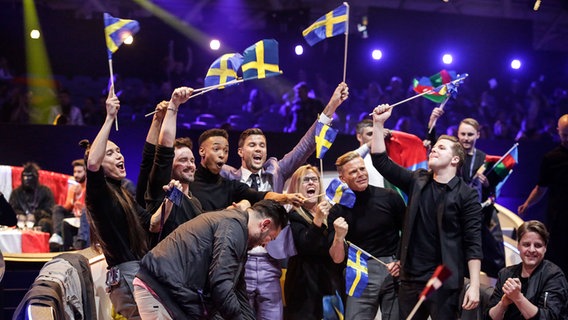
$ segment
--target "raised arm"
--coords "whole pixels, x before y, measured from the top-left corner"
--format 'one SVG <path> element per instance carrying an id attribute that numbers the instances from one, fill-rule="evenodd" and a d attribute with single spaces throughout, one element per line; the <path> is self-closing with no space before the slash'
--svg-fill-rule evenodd
<path id="1" fill-rule="evenodd" d="M 387 104 L 383 104 L 376 107 L 373 111 L 373 136 L 371 144 L 371 153 L 375 154 L 378 153 L 382 153 L 386 152 L 386 145 L 384 139 L 384 124 L 387 119 L 391 116 L 392 111 L 392 107 Z"/>
<path id="2" fill-rule="evenodd" d="M 94 172 L 99 171 L 105 155 L 106 147 L 110 133 L 110 131 L 117 116 L 118 111 L 120 108 L 120 102 L 114 92 L 114 87 L 111 87 L 106 102 L 106 115 L 105 120 L 95 139 L 91 145 L 89 155 L 87 161 L 87 170 Z"/>
<path id="3" fill-rule="evenodd" d="M 176 137 L 177 115 L 178 110 L 180 105 L 188 101 L 193 92 L 193 89 L 188 87 L 181 87 L 175 89 L 167 106 L 167 110 L 158 139 L 158 144 L 162 146 L 173 147 Z"/>

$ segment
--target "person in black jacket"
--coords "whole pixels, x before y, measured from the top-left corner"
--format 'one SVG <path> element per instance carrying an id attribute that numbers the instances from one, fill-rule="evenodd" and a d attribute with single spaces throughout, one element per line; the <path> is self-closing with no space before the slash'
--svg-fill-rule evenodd
<path id="1" fill-rule="evenodd" d="M 256 319 L 248 300 L 244 279 L 244 267 L 248 249 L 257 245 L 263 245 L 274 239 L 288 222 L 287 214 L 283 206 L 272 200 L 262 200 L 247 208 L 237 206 L 220 211 L 204 213 L 181 225 L 149 252 L 141 261 L 140 269 L 134 281 L 135 298 L 143 319 L 209 319 L 220 316 L 224 319 Z"/>
<path id="2" fill-rule="evenodd" d="M 11 226 L 15 226 L 17 222 L 17 219 L 16 214 L 14 210 L 5 198 L 2 192 L 0 192 L 0 225 Z"/>
<path id="3" fill-rule="evenodd" d="M 518 247 L 522 263 L 504 268 L 499 273 L 498 278 L 486 315 L 486 319 L 565 319 L 568 315 L 568 286 L 566 278 L 562 271 L 558 266 L 544 258 L 549 240 L 549 234 L 544 224 L 534 219 L 523 223 L 518 229 Z"/>
<path id="4" fill-rule="evenodd" d="M 383 137 L 384 123 L 391 115 L 392 107 L 388 105 L 380 105 L 373 110 L 373 123 L 372 158 L 373 164 L 382 175 L 408 195 L 408 204 L 403 223 L 400 256 L 400 275 L 399 304 L 401 318 L 407 318 L 417 302 L 421 292 L 439 264 L 445 265 L 452 273 L 442 286 L 429 296 L 422 305 L 413 319 L 427 319 L 429 315 L 433 319 L 457 319 L 459 310 L 459 298 L 467 271 L 469 272 L 470 286 L 465 292 L 462 308 L 466 310 L 473 310 L 479 304 L 480 268 L 483 256 L 481 245 L 481 208 L 476 191 L 456 175 L 465 157 L 463 148 L 455 137 L 442 135 L 433 147 L 428 160 L 429 171 L 422 169 L 411 171 L 401 167 L 388 158 Z"/>

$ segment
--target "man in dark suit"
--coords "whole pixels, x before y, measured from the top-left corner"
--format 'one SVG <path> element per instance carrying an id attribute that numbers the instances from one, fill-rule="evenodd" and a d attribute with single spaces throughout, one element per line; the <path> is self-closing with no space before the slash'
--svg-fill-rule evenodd
<path id="1" fill-rule="evenodd" d="M 459 297 L 464 281 L 466 262 L 471 284 L 465 293 L 462 308 L 469 311 L 479 304 L 480 267 L 482 258 L 481 239 L 481 208 L 476 191 L 456 175 L 465 157 L 463 148 L 455 137 L 442 135 L 433 147 L 428 160 L 429 170 L 410 171 L 397 165 L 388 158 L 383 137 L 384 123 L 391 115 L 392 107 L 388 105 L 379 105 L 373 112 L 373 131 L 372 152 L 373 164 L 384 177 L 402 190 L 409 196 L 408 205 L 403 224 L 400 259 L 400 273 L 401 283 L 399 295 L 400 318 L 407 318 L 416 303 L 422 290 L 438 265 L 443 264 L 453 273 L 440 288 L 430 295 L 417 312 L 414 319 L 427 319 L 429 315 L 433 319 L 457 319 L 459 310 Z"/>

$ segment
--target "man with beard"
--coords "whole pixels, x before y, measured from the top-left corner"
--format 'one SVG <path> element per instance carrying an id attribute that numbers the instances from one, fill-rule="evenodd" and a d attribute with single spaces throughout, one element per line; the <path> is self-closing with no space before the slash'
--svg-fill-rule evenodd
<path id="1" fill-rule="evenodd" d="M 264 245 L 275 238 L 288 222 L 288 217 L 284 207 L 272 200 L 262 200 L 245 209 L 238 206 L 220 211 L 202 214 L 180 226 L 163 240 L 142 259 L 140 269 L 134 281 L 135 298 L 143 319 L 208 319 L 220 316 L 224 319 L 256 319 L 246 295 L 243 271 L 248 249 L 258 245 Z"/>
<path id="2" fill-rule="evenodd" d="M 144 149 L 138 188 L 143 187 L 146 192 L 138 192 L 138 196 L 144 195 L 146 209 L 153 214 L 150 222 L 151 242 L 152 247 L 183 223 L 192 219 L 202 212 L 201 203 L 190 191 L 190 183 L 194 181 L 194 176 L 196 168 L 194 155 L 191 149 L 193 145 L 190 138 L 175 138 L 176 134 L 177 116 L 179 106 L 187 101 L 194 90 L 187 87 L 181 87 L 174 90 L 169 102 L 163 101 L 157 105 L 151 129 L 148 133 Z M 157 210 L 166 197 L 166 192 L 162 187 L 169 183 L 171 179 L 179 181 L 184 195 L 179 206 L 174 206 L 168 215 L 162 215 L 162 210 Z M 148 174 L 144 174 L 147 169 Z"/>
<path id="3" fill-rule="evenodd" d="M 50 251 L 54 252 L 58 251 L 71 249 L 73 241 L 73 232 L 72 228 L 68 228 L 64 223 L 64 218 L 81 217 L 85 208 L 85 194 L 86 168 L 84 159 L 79 159 L 72 162 L 73 170 L 73 177 L 76 183 L 69 186 L 66 200 L 64 206 L 56 205 L 53 212 L 53 233 L 49 241 L 50 247 Z M 66 230 L 70 232 L 63 232 Z M 76 229 L 74 233 L 76 234 Z"/>
<path id="4" fill-rule="evenodd" d="M 21 176 L 22 184 L 11 193 L 9 201 L 17 215 L 25 215 L 27 221 L 35 221 L 35 226 L 40 226 L 43 232 L 52 233 L 52 211 L 55 204 L 54 196 L 51 190 L 47 186 L 39 184 L 39 166 L 33 162 L 29 162 L 24 164 Z"/>
<path id="5" fill-rule="evenodd" d="M 313 122 L 296 146 L 281 159 L 273 157 L 267 158 L 267 143 L 266 138 L 262 130 L 258 128 L 250 128 L 241 133 L 238 144 L 238 153 L 241 158 L 241 167 L 237 169 L 227 165 L 223 166 L 220 175 L 228 179 L 239 181 L 258 191 L 266 191 L 283 192 L 284 184 L 287 179 L 291 177 L 295 170 L 305 163 L 310 155 L 314 152 L 316 146 L 314 138 L 317 122 L 329 125 L 337 108 L 347 99 L 349 94 L 347 85 L 341 82 L 335 90 L 330 100 L 319 117 L 309 118 Z M 279 261 L 273 258 L 264 247 L 259 246 L 250 251 L 246 266 L 246 275 L 247 289 L 252 304 L 256 311 L 258 319 L 281 319 L 283 314 L 282 292 L 280 282 L 280 278 L 282 273 Z M 272 245 L 277 244 L 281 247 L 286 245 L 283 239 L 288 230 L 288 227 Z"/>
<path id="6" fill-rule="evenodd" d="M 202 133 L 199 138 L 199 153 L 201 157 L 201 161 L 195 173 L 195 179 L 191 186 L 193 194 L 198 198 L 202 205 L 203 211 L 210 211 L 222 209 L 242 200 L 247 200 L 251 203 L 255 203 L 263 199 L 270 199 L 275 200 L 281 203 L 287 203 L 299 205 L 303 202 L 304 198 L 301 194 L 283 194 L 270 191 L 266 192 L 260 192 L 239 181 L 225 179 L 220 174 L 222 167 L 227 162 L 229 146 L 228 139 L 228 133 L 222 129 L 209 129 Z"/>

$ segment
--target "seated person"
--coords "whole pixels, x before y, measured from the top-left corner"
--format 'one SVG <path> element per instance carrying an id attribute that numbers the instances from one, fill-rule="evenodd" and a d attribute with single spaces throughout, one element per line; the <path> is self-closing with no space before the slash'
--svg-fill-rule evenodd
<path id="1" fill-rule="evenodd" d="M 39 167 L 36 163 L 28 162 L 23 167 L 21 178 L 22 184 L 11 193 L 9 202 L 17 215 L 24 215 L 27 221 L 35 221 L 34 226 L 40 226 L 43 232 L 52 233 L 52 211 L 55 204 L 54 195 L 50 188 L 39 183 Z"/>
<path id="2" fill-rule="evenodd" d="M 53 233 L 50 239 L 50 252 L 72 249 L 73 236 L 77 234 L 77 228 L 76 228 L 69 224 L 64 222 L 66 218 L 79 218 L 82 214 L 85 207 L 85 197 L 86 167 L 83 159 L 79 159 L 72 162 L 73 170 L 73 177 L 76 183 L 69 186 L 65 203 L 63 206 L 57 205 L 55 206 L 53 214 Z"/>
<path id="3" fill-rule="evenodd" d="M 534 219 L 523 223 L 518 229 L 518 247 L 522 263 L 504 268 L 499 273 L 497 282 L 489 304 L 489 309 L 486 315 L 486 319 L 564 319 L 568 312 L 568 286 L 565 275 L 558 266 L 544 258 L 547 249 L 549 234 L 544 224 Z"/>

